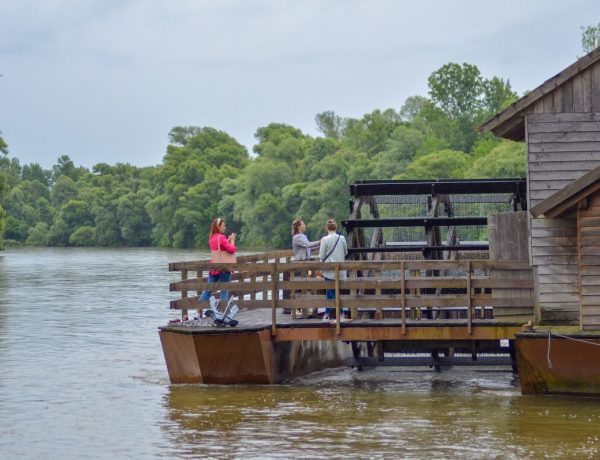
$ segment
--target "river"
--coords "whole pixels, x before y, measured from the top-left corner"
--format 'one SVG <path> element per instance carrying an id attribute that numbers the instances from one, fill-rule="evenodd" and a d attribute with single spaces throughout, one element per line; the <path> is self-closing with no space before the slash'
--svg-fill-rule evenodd
<path id="1" fill-rule="evenodd" d="M 511 372 L 454 368 L 437 374 L 428 369 L 385 369 L 359 373 L 347 368 L 327 370 L 281 385 L 216 386 L 170 385 L 156 327 L 178 316 L 169 310 L 169 282 L 177 278 L 167 270 L 168 262 L 199 259 L 207 254 L 196 251 L 130 249 L 18 248 L 0 252 L 0 458 L 7 459 L 275 458 L 446 458 L 451 459 L 600 458 L 600 399 L 522 396 Z"/>

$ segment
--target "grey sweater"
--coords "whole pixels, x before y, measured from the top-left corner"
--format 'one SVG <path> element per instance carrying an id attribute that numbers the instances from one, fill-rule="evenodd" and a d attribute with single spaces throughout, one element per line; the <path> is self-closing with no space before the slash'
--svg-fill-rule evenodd
<path id="1" fill-rule="evenodd" d="M 297 261 L 304 260 L 310 260 L 311 256 L 311 249 L 319 246 L 321 241 L 310 242 L 305 234 L 299 233 L 294 235 L 292 240 L 293 256 L 293 260 Z"/>

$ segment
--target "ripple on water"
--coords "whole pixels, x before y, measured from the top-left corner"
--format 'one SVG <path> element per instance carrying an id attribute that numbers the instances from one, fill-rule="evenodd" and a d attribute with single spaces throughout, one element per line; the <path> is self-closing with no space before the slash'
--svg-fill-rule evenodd
<path id="1" fill-rule="evenodd" d="M 521 396 L 513 376 L 507 372 L 486 372 L 470 369 L 450 369 L 437 374 L 427 369 L 375 369 L 360 373 L 347 368 L 326 370 L 279 385 L 217 386 L 169 384 L 157 330 L 170 316 L 168 283 L 178 278 L 167 270 L 168 262 L 199 259 L 201 252 L 149 250 L 31 249 L 9 249 L 0 258 L 0 450 L 3 458 L 471 458 L 594 458 L 599 455 L 600 403 L 596 400 L 572 398 L 534 398 Z"/>

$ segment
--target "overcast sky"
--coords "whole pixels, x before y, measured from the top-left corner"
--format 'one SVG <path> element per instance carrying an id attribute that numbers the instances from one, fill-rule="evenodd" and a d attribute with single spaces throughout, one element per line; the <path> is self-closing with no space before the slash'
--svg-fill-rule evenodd
<path id="1" fill-rule="evenodd" d="M 99 162 L 127 162 L 140 167 L 162 163 L 170 129 L 175 126 L 209 126 L 223 130 L 251 149 L 257 128 L 273 122 L 288 123 L 316 136 L 314 115 L 331 109 L 341 116 L 358 118 L 375 109 L 400 108 L 409 95 L 427 95 L 427 76 L 447 62 L 476 64 L 484 77 L 508 78 L 519 95 L 531 90 L 582 56 L 580 27 L 600 23 L 600 0 L 551 1 L 547 0 L 446 1 L 367 0 L 0 0 L 0 113 L 0 130 L 10 152 L 24 163 L 36 162 L 49 169 L 60 155 L 68 154 L 76 165 L 90 167 Z"/>

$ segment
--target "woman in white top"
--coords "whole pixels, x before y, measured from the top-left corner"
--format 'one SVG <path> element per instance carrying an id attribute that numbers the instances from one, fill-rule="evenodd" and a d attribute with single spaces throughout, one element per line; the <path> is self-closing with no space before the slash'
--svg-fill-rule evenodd
<path id="1" fill-rule="evenodd" d="M 335 220 L 330 218 L 327 222 L 325 228 L 329 234 L 322 238 L 320 247 L 319 258 L 321 262 L 344 262 L 348 251 L 346 240 L 344 236 L 336 233 L 337 227 Z M 335 279 L 335 271 L 323 271 L 323 278 L 330 281 Z M 326 299 L 335 299 L 335 289 L 326 289 Z M 329 321 L 333 308 L 326 308 L 325 313 L 323 317 L 323 321 Z M 339 279 L 346 279 L 346 271 L 342 269 L 339 273 Z M 339 320 L 347 320 L 348 318 L 345 312 Z"/>

